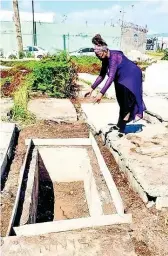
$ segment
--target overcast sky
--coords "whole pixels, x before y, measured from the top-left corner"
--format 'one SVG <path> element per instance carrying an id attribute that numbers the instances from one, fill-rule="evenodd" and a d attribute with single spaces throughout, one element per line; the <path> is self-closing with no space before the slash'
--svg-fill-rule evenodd
<path id="1" fill-rule="evenodd" d="M 54 12 L 56 16 L 56 21 L 62 21 L 66 15 L 67 22 L 76 23 L 82 23 L 87 22 L 91 24 L 103 24 L 104 22 L 109 23 L 116 23 L 121 17 L 121 12 L 124 8 L 124 20 L 126 21 L 135 23 L 142 26 L 148 25 L 149 33 L 164 33 L 168 32 L 168 0 L 165 1 L 161 0 L 135 1 L 88 1 L 54 1 L 44 0 L 40 1 L 34 0 L 35 6 L 35 12 Z M 19 2 L 19 6 L 21 11 L 31 11 L 31 0 L 23 0 Z M 1 10 L 12 10 L 12 0 L 0 0 L 1 4 Z"/>

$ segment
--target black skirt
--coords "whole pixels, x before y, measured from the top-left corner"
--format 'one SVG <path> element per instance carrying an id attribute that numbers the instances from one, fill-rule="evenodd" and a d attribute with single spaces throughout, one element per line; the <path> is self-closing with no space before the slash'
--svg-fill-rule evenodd
<path id="1" fill-rule="evenodd" d="M 134 95 L 129 89 L 124 86 L 120 84 L 115 84 L 116 97 L 120 108 L 119 119 L 122 120 L 125 118 L 128 113 L 130 113 L 130 118 L 128 119 L 131 119 L 131 113 L 133 109 L 136 102 L 135 96 Z"/>

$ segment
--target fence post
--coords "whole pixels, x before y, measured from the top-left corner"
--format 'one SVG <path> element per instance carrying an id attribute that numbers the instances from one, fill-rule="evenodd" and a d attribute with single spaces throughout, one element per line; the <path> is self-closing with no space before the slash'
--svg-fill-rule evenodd
<path id="1" fill-rule="evenodd" d="M 63 48 L 65 52 L 66 50 L 66 35 L 63 35 Z"/>

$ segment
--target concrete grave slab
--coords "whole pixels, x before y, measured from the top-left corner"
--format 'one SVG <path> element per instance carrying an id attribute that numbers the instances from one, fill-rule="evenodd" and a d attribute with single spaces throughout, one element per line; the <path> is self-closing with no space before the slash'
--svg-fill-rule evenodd
<path id="1" fill-rule="evenodd" d="M 119 107 L 116 101 L 113 103 L 106 103 L 94 104 L 90 103 L 86 104 L 81 104 L 82 111 L 83 111 L 87 119 L 88 124 L 97 132 L 99 132 L 103 127 L 108 125 L 109 124 L 116 124 L 118 120 L 119 111 Z"/>
<path id="2" fill-rule="evenodd" d="M 103 227 L 98 229 L 62 232 L 58 233 L 44 234 L 43 236 L 23 237 L 14 236 L 12 237 L 2 238 L 2 255 L 9 256 L 21 256 L 25 255 L 34 256 L 73 256 L 108 256 L 136 256 L 132 242 L 130 236 L 127 231 L 117 228 L 110 227 L 109 229 Z"/>
<path id="3" fill-rule="evenodd" d="M 0 137 L 1 141 L 0 148 L 0 157 L 1 173 L 1 177 L 4 173 L 8 162 L 12 156 L 12 151 L 14 144 L 15 135 L 16 129 L 16 125 L 12 123 L 8 123 L 2 122 L 0 126 Z"/>
<path id="4" fill-rule="evenodd" d="M 148 67 L 147 68 L 145 72 L 145 76 L 144 87 L 143 85 L 144 90 L 147 94 L 148 95 L 154 95 L 168 93 L 168 84 L 167 80 L 168 66 L 168 61 L 164 60 L 162 60 L 155 63 L 154 63 Z"/>
<path id="5" fill-rule="evenodd" d="M 121 170 L 125 172 L 132 186 L 137 190 L 144 202 L 147 202 L 147 198 L 145 194 L 155 198 L 160 197 L 167 197 L 168 195 L 168 132 L 166 128 L 162 125 L 152 125 L 146 124 L 141 133 L 133 134 L 129 134 L 120 138 L 117 135 L 117 133 L 112 132 L 107 135 L 107 129 L 103 129 L 103 138 L 104 140 L 106 135 L 106 142 L 108 146 L 109 146 L 121 169 Z"/>
<path id="6" fill-rule="evenodd" d="M 68 122 L 68 123 L 77 121 L 77 114 L 75 109 L 73 105 L 70 100 L 66 99 L 60 99 L 51 98 L 47 99 L 38 99 L 30 100 L 29 104 L 28 105 L 28 110 L 33 113 L 36 117 L 37 119 L 54 121 L 59 122 Z"/>
<path id="7" fill-rule="evenodd" d="M 144 97 L 144 99 L 147 109 L 147 113 L 148 113 L 156 117 L 162 121 L 168 122 L 168 100 L 161 97 L 153 96 L 155 97 Z"/>

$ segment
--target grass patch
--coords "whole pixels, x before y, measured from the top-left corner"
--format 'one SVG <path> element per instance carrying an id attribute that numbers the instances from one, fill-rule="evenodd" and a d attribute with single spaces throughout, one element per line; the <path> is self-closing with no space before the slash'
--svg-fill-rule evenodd
<path id="1" fill-rule="evenodd" d="M 145 53 L 151 56 L 158 57 L 163 57 L 164 55 L 164 51 L 161 52 L 157 51 L 148 51 Z"/>
<path id="2" fill-rule="evenodd" d="M 22 84 L 19 88 L 14 94 L 14 105 L 12 109 L 12 118 L 14 121 L 18 121 L 22 122 L 31 123 L 35 121 L 35 117 L 29 112 L 27 108 L 28 104 L 29 97 L 29 93 L 32 83 L 34 79 L 33 74 L 28 74 L 25 78 Z"/>

